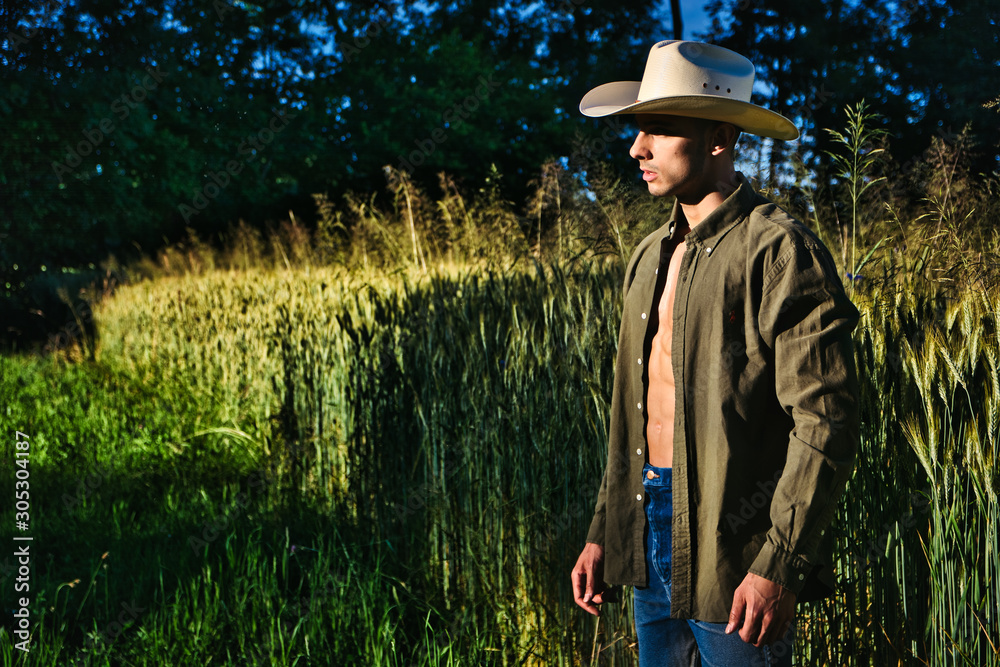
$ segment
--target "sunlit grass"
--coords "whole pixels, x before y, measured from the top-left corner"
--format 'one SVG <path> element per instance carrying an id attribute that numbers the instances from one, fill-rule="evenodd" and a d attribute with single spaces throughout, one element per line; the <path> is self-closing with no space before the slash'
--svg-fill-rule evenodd
<path id="1" fill-rule="evenodd" d="M 35 664 L 163 664 L 211 659 L 222 664 L 587 664 L 596 655 L 616 664 L 632 664 L 630 605 L 612 608 L 597 625 L 571 603 L 568 573 L 586 530 L 601 473 L 620 299 L 620 264 L 610 263 L 496 274 L 456 271 L 370 276 L 333 271 L 228 271 L 146 282 L 124 288 L 96 312 L 101 339 L 95 363 L 3 359 L 5 391 L 18 395 L 11 409 L 46 442 L 33 475 L 69 486 L 93 464 L 112 472 L 71 506 L 50 488 L 37 520 L 52 545 L 69 556 L 40 571 Z M 912 294 L 855 293 L 864 318 L 856 333 L 863 399 L 863 450 L 838 519 L 841 589 L 835 598 L 802 608 L 799 652 L 805 664 L 906 664 L 917 657 L 935 664 L 996 664 L 997 552 L 997 301 L 977 292 L 946 303 Z M 146 609 L 108 649 L 87 647 L 132 599 Z M 81 433 L 71 454 L 58 455 L 57 433 Z M 37 420 L 50 387 L 69 398 Z M 9 633 L 0 637 L 0 655 L 13 657 Z"/>
<path id="2" fill-rule="evenodd" d="M 548 164 L 525 220 L 489 186 L 468 199 L 445 177 L 435 201 L 398 174 L 391 179 L 392 209 L 354 197 L 341 209 L 319 196 L 320 223 L 312 236 L 292 220 L 267 238 L 241 224 L 220 253 L 194 237 L 132 270 L 132 281 L 93 306 L 96 338 L 45 357 L 0 357 L 0 395 L 5 423 L 32 436 L 32 655 L 14 650 L 10 624 L 0 625 L 0 660 L 35 665 L 634 665 L 630 594 L 596 620 L 572 604 L 568 575 L 586 534 L 603 468 L 625 256 L 637 240 L 665 219 L 667 208 L 610 181 L 586 196 Z M 861 455 L 833 526 L 840 586 L 833 598 L 799 607 L 798 665 L 1000 665 L 1000 570 L 997 441 L 1000 436 L 1000 299 L 996 286 L 997 235 L 964 247 L 974 204 L 996 218 L 990 179 L 973 200 L 937 207 L 934 233 L 921 232 L 926 214 L 907 221 L 871 195 L 887 184 L 869 172 L 878 165 L 859 109 L 842 143 L 864 159 L 844 158 L 851 228 L 841 229 L 843 268 L 865 266 L 848 288 L 863 317 L 855 332 L 862 412 Z M 0 582 L 8 591 L 12 571 L 0 557 Z M 3 462 L 1 484 L 11 489 L 12 469 Z M 4 506 L 0 521 L 11 526 L 13 512 Z"/>

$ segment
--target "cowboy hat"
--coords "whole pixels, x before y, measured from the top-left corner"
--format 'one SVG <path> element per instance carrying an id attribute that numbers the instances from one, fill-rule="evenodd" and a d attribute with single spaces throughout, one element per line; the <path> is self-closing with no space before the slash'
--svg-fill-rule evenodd
<path id="1" fill-rule="evenodd" d="M 580 104 L 580 112 L 589 117 L 643 113 L 659 113 L 728 122 L 748 133 L 785 140 L 795 140 L 800 134 L 793 123 L 781 115 L 750 103 L 755 71 L 750 60 L 730 50 L 712 44 L 677 40 L 666 40 L 657 43 L 650 49 L 642 81 L 619 81 L 598 86 L 584 96 Z"/>

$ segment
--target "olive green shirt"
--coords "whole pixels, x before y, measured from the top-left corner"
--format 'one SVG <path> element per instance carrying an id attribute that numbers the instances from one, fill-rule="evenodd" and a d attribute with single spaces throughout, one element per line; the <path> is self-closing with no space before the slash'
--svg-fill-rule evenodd
<path id="1" fill-rule="evenodd" d="M 792 590 L 803 602 L 833 591 L 828 526 L 852 470 L 858 447 L 858 386 L 851 333 L 860 315 L 846 295 L 828 250 L 810 230 L 763 197 L 739 173 L 740 187 L 688 234 L 677 283 L 673 313 L 672 366 L 676 384 L 673 465 L 672 617 L 727 622 L 736 588 L 750 571 Z M 678 206 L 668 223 L 638 244 L 625 273 L 623 309 L 612 401 L 608 460 L 587 540 L 605 547 L 604 578 L 608 584 L 646 586 L 644 495 L 641 474 L 647 458 L 646 427 L 647 362 L 658 325 L 657 310 L 671 256 L 681 237 L 677 230 Z"/>

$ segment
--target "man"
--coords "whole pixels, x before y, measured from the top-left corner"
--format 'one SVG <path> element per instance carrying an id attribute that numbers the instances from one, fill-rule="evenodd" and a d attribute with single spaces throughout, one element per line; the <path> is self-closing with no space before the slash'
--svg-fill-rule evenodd
<path id="1" fill-rule="evenodd" d="M 631 150 L 651 194 L 677 198 L 670 221 L 639 244 L 627 267 L 612 406 L 608 461 L 586 545 L 571 574 L 576 602 L 593 615 L 613 595 L 609 585 L 633 585 L 640 665 L 791 665 L 795 603 L 819 598 L 832 591 L 829 523 L 853 467 L 858 445 L 857 382 L 851 335 L 859 314 L 846 295 L 829 252 L 812 232 L 763 197 L 734 169 L 733 150 L 740 131 L 789 141 L 799 135 L 791 121 L 749 102 L 755 70 L 749 60 L 720 46 L 683 41 L 663 41 L 652 47 L 642 81 L 608 83 L 589 92 L 579 106 L 585 115 L 635 114 L 640 129 Z"/>

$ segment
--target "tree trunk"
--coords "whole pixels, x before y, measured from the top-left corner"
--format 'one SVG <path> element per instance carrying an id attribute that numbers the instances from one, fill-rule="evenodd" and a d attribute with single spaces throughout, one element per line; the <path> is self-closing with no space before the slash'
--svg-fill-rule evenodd
<path id="1" fill-rule="evenodd" d="M 681 10 L 680 0 L 671 0 L 671 6 L 673 29 L 673 37 L 675 40 L 679 40 L 683 39 L 683 24 Z"/>

